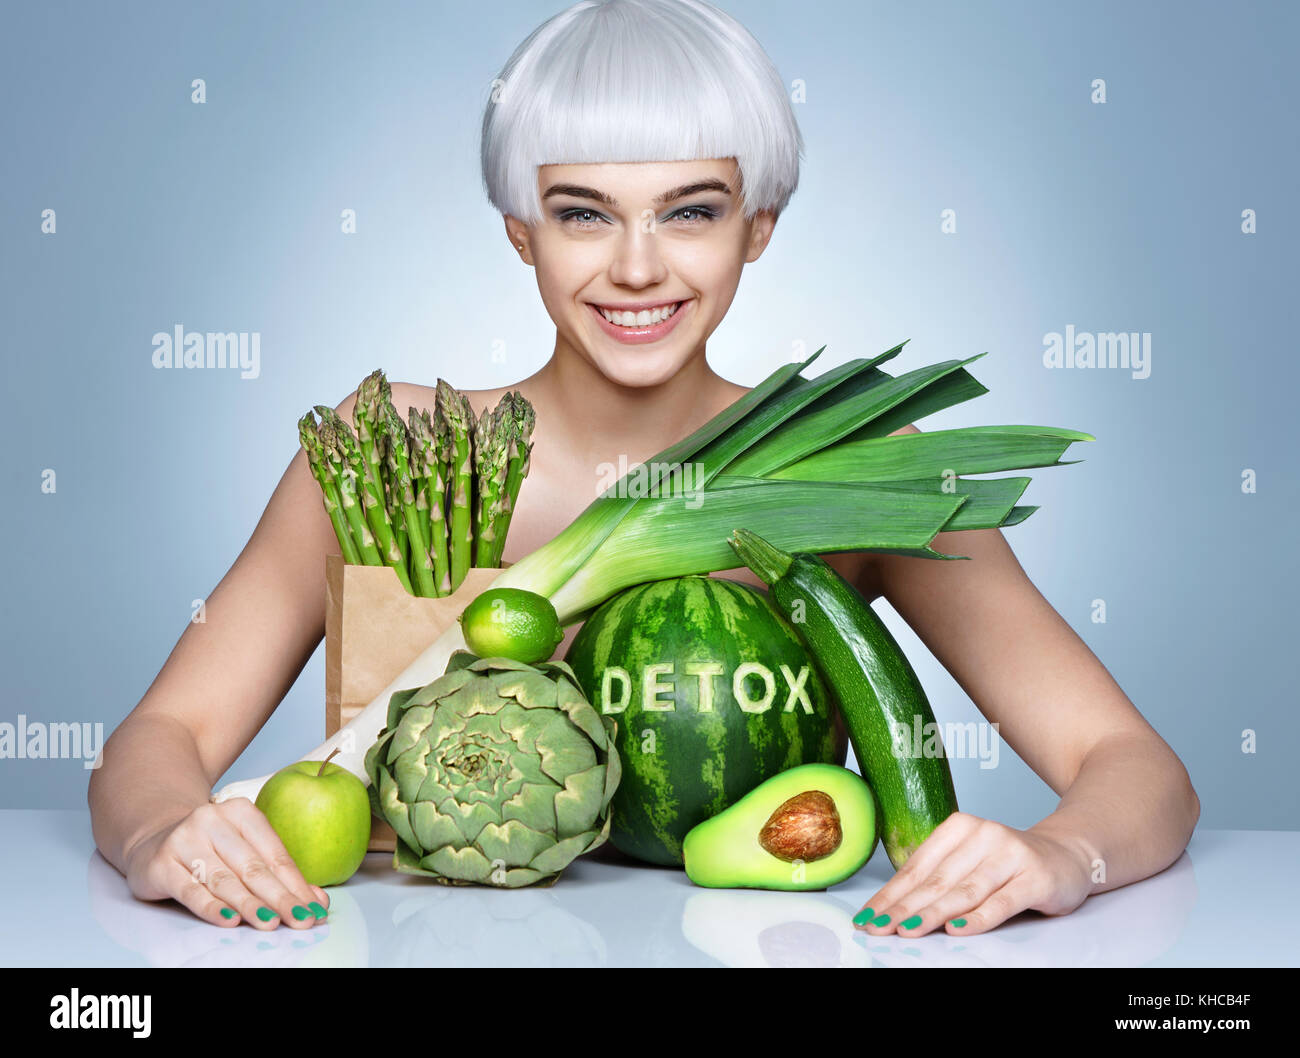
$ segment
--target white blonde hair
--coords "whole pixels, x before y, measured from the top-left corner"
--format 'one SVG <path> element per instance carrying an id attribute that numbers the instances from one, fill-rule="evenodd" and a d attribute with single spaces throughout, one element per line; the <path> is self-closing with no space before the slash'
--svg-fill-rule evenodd
<path id="1" fill-rule="evenodd" d="M 536 171 L 539 165 L 677 161 L 734 157 L 739 168 L 746 219 L 761 209 L 781 213 L 797 186 L 803 142 L 786 90 L 777 70 L 755 38 L 734 18 L 703 0 L 581 0 L 540 25 L 518 46 L 495 81 L 482 123 L 481 165 L 491 205 L 531 226 L 542 218 Z"/>

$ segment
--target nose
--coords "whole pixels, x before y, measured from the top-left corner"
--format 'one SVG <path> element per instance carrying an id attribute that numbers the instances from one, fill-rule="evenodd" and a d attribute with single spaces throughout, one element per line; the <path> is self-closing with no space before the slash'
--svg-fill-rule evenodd
<path id="1" fill-rule="evenodd" d="M 609 270 L 611 281 L 620 286 L 635 288 L 651 286 L 661 282 L 666 278 L 667 272 L 659 248 L 652 216 L 648 221 L 628 226 L 619 236 L 614 246 L 613 258 Z"/>

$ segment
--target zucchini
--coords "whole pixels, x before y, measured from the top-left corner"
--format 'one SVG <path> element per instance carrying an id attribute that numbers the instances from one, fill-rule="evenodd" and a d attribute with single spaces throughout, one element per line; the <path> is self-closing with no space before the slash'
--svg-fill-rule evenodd
<path id="1" fill-rule="evenodd" d="M 771 599 L 805 642 L 818 668 L 837 698 L 861 772 L 875 794 L 879 808 L 881 840 L 896 870 L 941 822 L 958 809 L 950 768 L 934 723 L 934 715 L 915 673 L 890 632 L 858 591 L 820 557 L 807 553 L 787 554 L 751 532 L 741 529 L 729 541 L 743 562 L 770 588 Z M 895 753 L 893 732 L 901 726 L 911 743 L 914 730 L 925 735 L 923 745 L 932 745 L 928 735 L 934 731 L 940 754 L 933 756 Z"/>

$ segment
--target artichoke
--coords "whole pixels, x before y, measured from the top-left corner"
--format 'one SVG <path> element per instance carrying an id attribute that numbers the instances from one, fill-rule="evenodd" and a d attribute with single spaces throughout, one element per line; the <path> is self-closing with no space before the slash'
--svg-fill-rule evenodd
<path id="1" fill-rule="evenodd" d="M 373 810 L 390 824 L 397 835 L 394 868 L 451 885 L 479 884 L 510 888 L 553 883 L 574 858 L 603 844 L 610 830 L 609 806 L 621 774 L 611 721 L 602 718 L 584 696 L 571 669 L 563 661 L 529 665 L 498 657 L 482 659 L 458 650 L 443 676 L 422 688 L 397 692 L 390 697 L 386 725 L 364 759 Z"/>

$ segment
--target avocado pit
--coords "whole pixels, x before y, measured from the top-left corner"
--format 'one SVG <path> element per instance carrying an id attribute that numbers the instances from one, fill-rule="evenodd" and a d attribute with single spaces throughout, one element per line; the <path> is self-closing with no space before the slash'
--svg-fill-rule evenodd
<path id="1" fill-rule="evenodd" d="M 839 848 L 844 837 L 839 814 L 834 800 L 822 790 L 808 790 L 795 795 L 783 802 L 769 817 L 761 829 L 758 838 L 760 846 L 771 855 L 785 862 L 801 861 L 809 863 L 829 856 Z"/>

